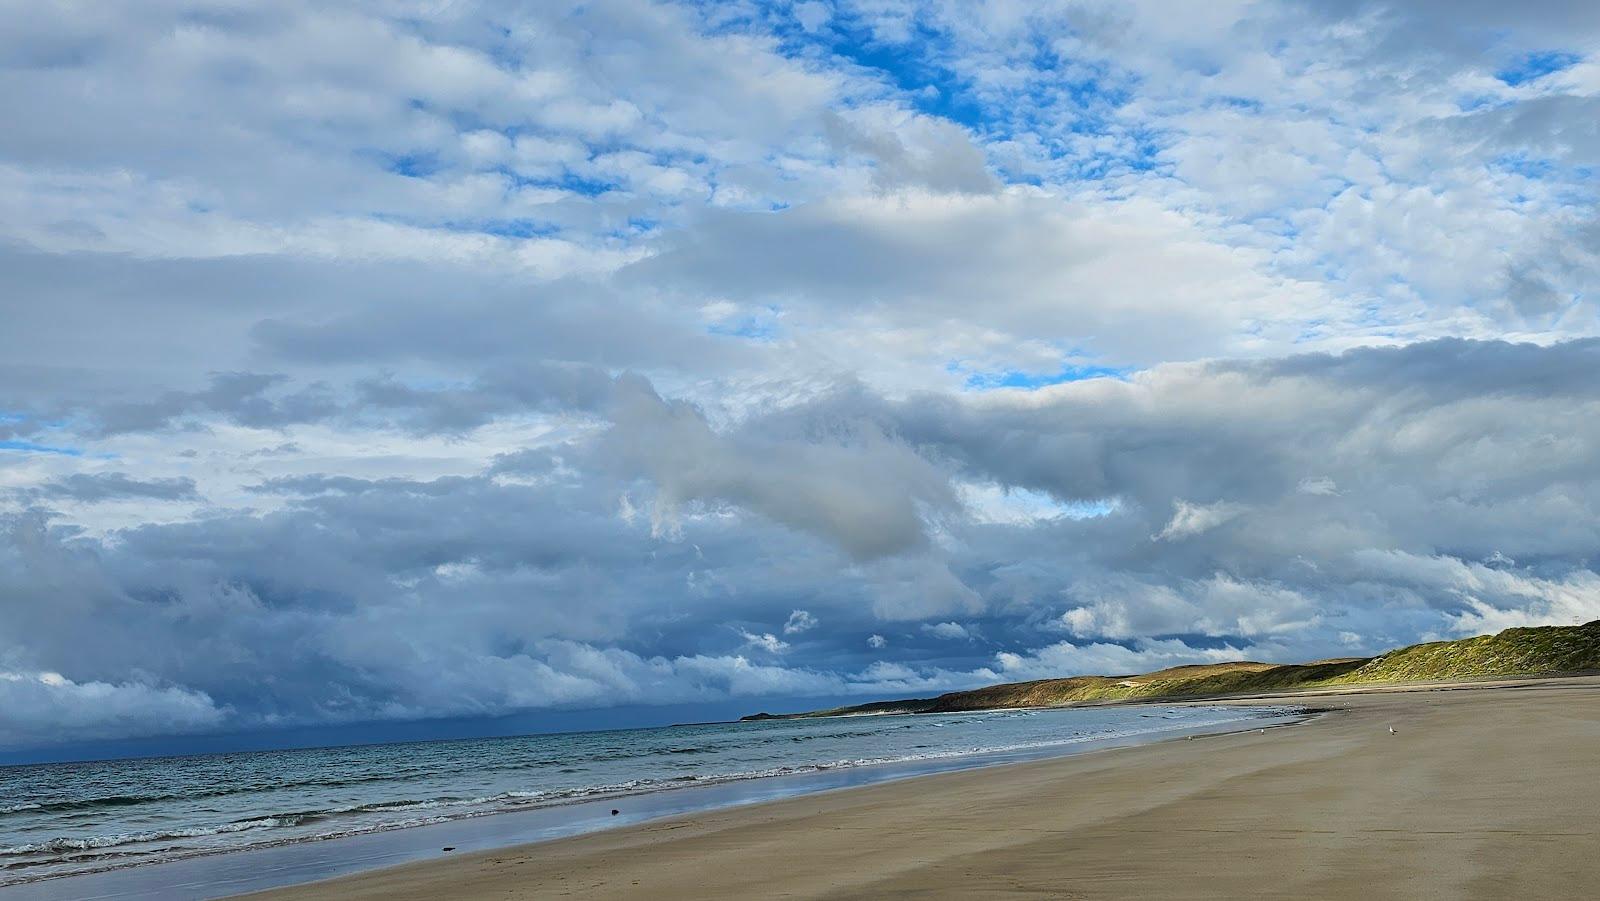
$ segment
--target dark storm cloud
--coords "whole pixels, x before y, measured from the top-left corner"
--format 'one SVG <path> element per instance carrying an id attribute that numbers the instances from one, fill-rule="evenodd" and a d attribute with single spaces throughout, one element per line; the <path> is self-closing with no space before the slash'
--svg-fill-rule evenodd
<path id="1" fill-rule="evenodd" d="M 1337 355 L 1321 354 L 1297 356 L 1257 364 L 1214 364 L 1217 370 L 1261 374 L 1267 378 L 1307 376 L 1333 380 L 1353 386 L 1387 391 L 1393 395 L 1409 393 L 1426 402 L 1437 403 L 1475 396 L 1523 397 L 1539 401 L 1561 399 L 1586 400 L 1600 398 L 1600 380 L 1586 377 L 1600 366 L 1600 339 L 1578 340 L 1547 347 L 1530 344 L 1443 339 L 1407 348 L 1403 351 L 1376 348 L 1356 349 Z"/>
<path id="2" fill-rule="evenodd" d="M 86 503 L 122 499 L 191 500 L 198 498 L 195 481 L 190 478 L 175 478 L 140 480 L 121 473 L 83 474 L 79 473 L 50 481 L 28 492 L 35 496 L 52 500 L 69 500 Z"/>
<path id="3" fill-rule="evenodd" d="M 1460 616 L 1482 605 L 1549 612 L 1567 603 L 1600 614 L 1600 598 L 1587 588 L 1600 494 L 1600 431 L 1590 425 L 1600 400 L 1590 373 L 1597 344 L 1581 341 L 1554 347 L 1452 341 L 1258 363 L 1165 367 L 1123 383 L 1108 380 L 966 403 L 928 396 L 897 404 L 857 392 L 829 398 L 804 416 L 869 418 L 930 458 L 947 460 L 968 478 L 1046 492 L 1062 502 L 1100 501 L 1116 505 L 1108 515 L 1038 524 L 1032 531 L 1057 543 L 1054 561 L 1042 547 L 1025 553 L 1018 529 L 997 530 L 1023 559 L 1041 559 L 1065 604 L 1096 612 L 1075 619 L 1082 635 L 1186 634 L 1249 635 L 1316 621 L 1358 634 L 1399 634 L 1434 615 Z M 1441 573 L 1434 561 L 1451 560 L 1454 576 L 1393 584 L 1372 576 L 1375 549 L 1395 568 Z M 1500 558 L 1518 561 L 1517 583 L 1473 569 Z M 1483 594 L 1466 584 L 1485 577 Z"/>
<path id="4" fill-rule="evenodd" d="M 105 436 L 170 428 L 180 419 L 197 416 L 214 416 L 247 427 L 272 429 L 298 423 L 314 422 L 332 417 L 340 409 L 327 385 L 318 384 L 290 391 L 278 391 L 274 397 L 268 394 L 289 381 L 284 375 L 241 372 L 212 373 L 209 388 L 193 392 L 170 391 L 151 402 L 101 405 L 93 411 L 97 421 L 96 435 Z"/>
<path id="5" fill-rule="evenodd" d="M 388 377 L 360 380 L 355 386 L 360 409 L 394 410 L 394 422 L 417 433 L 464 432 L 504 416 L 551 411 L 593 413 L 611 398 L 614 380 L 604 369 L 584 364 L 546 362 L 491 367 L 469 383 L 458 387 L 417 388 Z"/>
<path id="6" fill-rule="evenodd" d="M 735 624 L 775 631 L 786 621 L 765 622 L 767 611 L 816 597 L 815 572 L 841 568 L 833 551 L 754 524 L 710 523 L 695 529 L 694 542 L 662 542 L 614 515 L 614 500 L 574 485 L 509 486 L 478 479 L 360 481 L 312 478 L 269 486 L 304 498 L 276 515 L 215 517 L 185 524 L 143 526 L 122 532 L 113 546 L 77 539 L 35 517 L 5 522 L 3 591 L 8 603 L 4 664 L 20 672 L 64 672 L 80 684 L 103 682 L 147 694 L 180 685 L 226 714 L 229 725 L 499 713 L 522 708 L 772 693 L 851 691 L 848 679 L 746 658 Z M 860 602 L 861 588 L 843 580 L 831 594 Z M 864 680 L 858 690 L 897 690 L 893 682 Z M 861 611 L 840 620 L 864 623 Z"/>
<path id="7" fill-rule="evenodd" d="M 613 378 L 603 370 L 588 365 L 553 362 L 487 368 L 475 377 L 456 384 L 414 386 L 387 375 L 361 377 L 340 391 L 323 382 L 294 387 L 284 374 L 236 372 L 210 374 L 207 388 L 194 391 L 167 391 L 152 401 L 128 403 L 102 402 L 67 408 L 86 419 L 84 434 L 96 437 L 203 427 L 204 422 L 222 422 L 254 429 L 276 429 L 314 423 L 369 424 L 420 434 L 465 432 L 503 417 L 546 411 L 592 412 L 611 398 Z M 48 426 L 38 415 L 8 424 L 16 434 L 34 434 Z"/>
<path id="8" fill-rule="evenodd" d="M 1587 562 L 1600 537 L 1600 395 L 1581 375 L 1596 346 L 1446 342 L 1254 363 L 1164 367 L 1137 377 L 970 398 L 886 399 L 858 388 L 719 431 L 693 407 L 663 399 L 643 380 L 626 379 L 607 408 L 610 429 L 558 449 L 502 456 L 485 475 L 427 480 L 307 476 L 270 479 L 256 489 L 287 500 L 282 510 L 125 529 L 105 543 L 22 517 L 6 526 L 7 667 L 19 672 L 58 672 L 76 683 L 107 682 L 182 706 L 201 695 L 235 723 L 491 713 L 522 707 L 808 690 L 865 692 L 961 684 L 1062 665 L 1105 666 L 1203 652 L 1315 656 L 1372 649 L 1407 635 L 1600 614 L 1600 583 Z M 956 483 L 1042 491 L 1061 501 L 1108 500 L 1104 509 L 993 522 L 957 495 Z M 804 609 L 814 625 L 779 646 L 748 646 L 741 635 L 779 634 Z M 872 672 L 882 634 L 905 662 L 894 680 Z M 809 667 L 786 660 L 803 647 Z"/>
<path id="9" fill-rule="evenodd" d="M 834 542 L 859 559 L 871 559 L 920 547 L 925 541 L 924 520 L 952 511 L 957 505 L 946 474 L 901 444 L 867 428 L 814 441 L 767 440 L 758 434 L 718 435 L 693 406 L 664 400 L 642 379 L 623 380 L 611 413 L 614 423 L 600 452 L 626 474 L 650 478 L 655 487 L 655 515 L 659 528 L 676 529 L 682 507 L 693 502 L 730 504 Z"/>

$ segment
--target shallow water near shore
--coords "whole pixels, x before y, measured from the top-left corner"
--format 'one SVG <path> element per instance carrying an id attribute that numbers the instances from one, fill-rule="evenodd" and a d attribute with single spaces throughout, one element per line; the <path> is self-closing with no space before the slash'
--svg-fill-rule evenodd
<path id="1" fill-rule="evenodd" d="M 1129 707 L 795 720 L 278 752 L 0 768 L 0 886 L 0 899 L 117 898 L 207 898 L 436 856 L 446 846 L 468 851 L 554 838 L 660 817 L 920 775 L 1152 741 L 1185 733 L 1222 731 L 1291 720 L 1292 707 Z"/>

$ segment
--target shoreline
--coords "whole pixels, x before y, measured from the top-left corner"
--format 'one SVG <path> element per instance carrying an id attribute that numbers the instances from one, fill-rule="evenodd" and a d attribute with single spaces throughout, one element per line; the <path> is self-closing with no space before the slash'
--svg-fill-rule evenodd
<path id="1" fill-rule="evenodd" d="M 441 846 L 468 852 L 488 852 L 644 825 L 661 819 L 786 801 L 819 794 L 1130 747 L 1197 736 L 1280 725 L 1304 718 L 1298 704 L 1148 704 L 1152 709 L 1199 706 L 1219 708 L 1241 707 L 1240 715 L 1220 721 L 1167 728 L 1138 729 L 1091 738 L 1072 738 L 974 753 L 949 753 L 843 765 L 821 765 L 812 770 L 721 779 L 712 777 L 695 784 L 660 786 L 641 791 L 598 794 L 513 809 L 490 810 L 432 822 L 335 836 L 288 839 L 241 848 L 202 851 L 159 862 L 132 862 L 86 873 L 45 876 L 0 887 L 0 901 L 57 901 L 82 897 L 132 899 L 181 897 L 166 889 L 162 880 L 183 886 L 185 899 L 225 897 L 235 892 L 297 886 L 321 879 L 364 874 L 386 867 L 438 858 Z M 283 878 L 250 878 L 250 870 L 281 873 Z M 974 711 L 961 716 L 984 716 L 1005 711 Z"/>
<path id="2" fill-rule="evenodd" d="M 1600 880 L 1600 866 L 1585 853 L 1597 836 L 1590 812 L 1600 801 L 1600 762 L 1587 743 L 1600 736 L 1600 678 L 1585 677 L 1436 684 L 1325 695 L 1297 729 L 1237 730 L 1194 741 L 1164 740 L 1106 754 L 1090 753 L 934 775 L 654 821 L 586 835 L 427 861 L 248 895 L 254 901 L 523 897 L 734 898 L 782 893 L 791 897 L 1249 897 L 1293 895 L 1342 898 L 1576 896 Z M 1245 706 L 1248 699 L 1203 702 Z"/>

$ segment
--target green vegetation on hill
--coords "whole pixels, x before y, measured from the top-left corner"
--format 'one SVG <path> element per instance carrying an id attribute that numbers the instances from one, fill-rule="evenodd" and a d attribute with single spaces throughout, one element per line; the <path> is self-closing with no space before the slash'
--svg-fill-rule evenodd
<path id="1" fill-rule="evenodd" d="M 1332 681 L 1336 685 L 1395 683 L 1581 672 L 1600 669 L 1600 619 L 1580 626 L 1558 627 L 1512 628 L 1499 633 L 1454 641 L 1419 644 L 1385 653 Z"/>
<path id="2" fill-rule="evenodd" d="M 798 714 L 755 714 L 745 720 L 897 713 L 931 713 L 1022 707 L 1050 707 L 1137 700 L 1210 698 L 1338 688 L 1352 686 L 1579 673 L 1600 670 L 1600 624 L 1600 619 L 1581 626 L 1514 628 L 1492 635 L 1405 647 L 1375 657 L 1328 660 L 1304 664 L 1272 664 L 1247 661 L 1175 667 L 1143 675 L 1117 676 L 1080 676 L 995 685 L 972 690 L 947 693 L 936 698 L 880 702 Z"/>

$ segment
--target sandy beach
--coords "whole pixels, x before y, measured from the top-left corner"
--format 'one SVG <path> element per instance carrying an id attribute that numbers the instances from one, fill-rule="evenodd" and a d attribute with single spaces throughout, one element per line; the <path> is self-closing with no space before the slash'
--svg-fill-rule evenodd
<path id="1" fill-rule="evenodd" d="M 1434 690 L 1338 695 L 1303 701 L 1328 711 L 1303 724 L 934 776 L 656 822 L 570 839 L 431 861 L 247 896 L 271 901 L 586 898 L 1266 898 L 1592 898 L 1600 883 L 1600 678 L 1585 678 Z"/>

